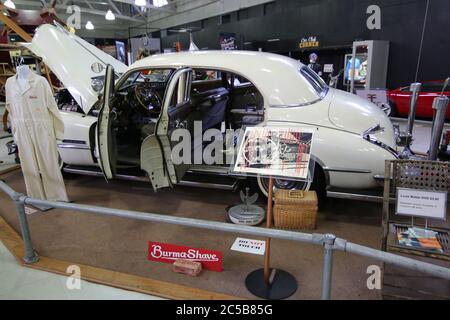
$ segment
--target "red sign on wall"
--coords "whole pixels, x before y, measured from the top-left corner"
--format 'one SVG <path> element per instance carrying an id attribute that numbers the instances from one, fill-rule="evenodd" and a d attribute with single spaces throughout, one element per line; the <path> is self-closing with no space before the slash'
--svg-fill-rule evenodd
<path id="1" fill-rule="evenodd" d="M 204 269 L 220 272 L 222 271 L 222 265 L 223 257 L 221 252 L 211 250 L 194 248 L 183 246 L 153 242 L 150 241 L 148 249 L 148 259 L 152 261 L 163 262 L 173 264 L 177 259 L 182 259 L 200 262 Z"/>

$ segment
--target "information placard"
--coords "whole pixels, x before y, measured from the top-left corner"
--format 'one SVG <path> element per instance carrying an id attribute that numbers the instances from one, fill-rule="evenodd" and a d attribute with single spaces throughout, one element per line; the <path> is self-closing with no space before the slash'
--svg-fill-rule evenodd
<path id="1" fill-rule="evenodd" d="M 309 170 L 313 137 L 313 131 L 309 129 L 281 127 L 247 127 L 239 147 L 236 161 L 232 171 L 237 173 L 254 174 L 258 174 L 262 176 L 285 177 L 292 179 L 312 179 L 312 174 Z"/>
<path id="2" fill-rule="evenodd" d="M 403 188 L 397 188 L 396 214 L 401 215 L 414 216 L 426 218 L 432 218 L 446 220 L 447 204 L 447 191 L 433 191 L 417 189 Z"/>
<path id="3" fill-rule="evenodd" d="M 266 242 L 262 240 L 258 240 L 242 238 L 238 237 L 233 244 L 230 250 L 259 255 L 264 255 L 265 251 L 265 246 Z"/>

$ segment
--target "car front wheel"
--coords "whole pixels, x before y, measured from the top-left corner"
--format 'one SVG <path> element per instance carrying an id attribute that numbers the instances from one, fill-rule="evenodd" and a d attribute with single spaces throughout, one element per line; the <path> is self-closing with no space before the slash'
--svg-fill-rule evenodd
<path id="1" fill-rule="evenodd" d="M 274 178 L 273 185 L 274 190 L 278 189 L 293 190 L 299 190 L 308 191 L 313 190 L 317 193 L 319 200 L 323 200 L 326 196 L 326 182 L 324 173 L 321 167 L 316 165 L 314 176 L 312 181 L 301 181 L 282 179 Z M 268 197 L 268 192 L 269 178 L 257 176 L 256 180 L 259 191 L 266 197 Z"/>

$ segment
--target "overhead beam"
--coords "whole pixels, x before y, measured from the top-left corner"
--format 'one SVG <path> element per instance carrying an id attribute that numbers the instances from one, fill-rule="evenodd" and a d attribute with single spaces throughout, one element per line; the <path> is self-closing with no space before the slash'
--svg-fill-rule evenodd
<path id="1" fill-rule="evenodd" d="M 117 14 L 122 15 L 122 13 L 114 3 L 112 0 L 108 0 L 108 2 L 114 10 L 115 10 Z"/>
<path id="2" fill-rule="evenodd" d="M 173 14 L 169 14 L 165 12 L 158 12 L 154 11 L 149 14 L 147 20 L 148 25 L 160 29 L 167 29 L 176 26 L 194 22 L 216 16 L 225 14 L 242 9 L 271 2 L 275 0 L 193 0 L 176 1 L 176 12 Z"/>
<path id="3" fill-rule="evenodd" d="M 32 36 L 26 32 L 14 21 L 7 16 L 4 15 L 0 13 L 0 21 L 5 25 L 12 30 L 18 35 L 26 42 L 31 42 L 32 38 Z M 0 4 L 0 10 L 6 9 L 5 8 L 5 7 L 1 2 Z"/>
<path id="4" fill-rule="evenodd" d="M 88 0 L 84 0 L 84 1 L 90 9 L 94 9 L 92 5 L 93 4 L 90 4 Z"/>

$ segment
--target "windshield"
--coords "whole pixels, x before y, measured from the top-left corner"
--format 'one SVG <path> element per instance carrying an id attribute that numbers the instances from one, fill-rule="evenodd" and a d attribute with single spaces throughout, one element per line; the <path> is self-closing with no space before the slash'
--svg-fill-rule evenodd
<path id="1" fill-rule="evenodd" d="M 300 70 L 301 75 L 306 79 L 309 84 L 313 87 L 316 92 L 318 96 L 318 98 L 323 98 L 327 92 L 328 88 L 327 84 L 323 81 L 321 77 L 319 76 L 312 70 L 308 67 L 307 66 L 303 66 Z"/>
<path id="2" fill-rule="evenodd" d="M 157 82 L 166 83 L 169 79 L 173 69 L 159 69 L 153 70 L 147 69 L 145 70 L 138 70 L 130 74 L 126 80 L 122 84 L 119 90 L 121 89 L 137 83 L 150 82 Z"/>

